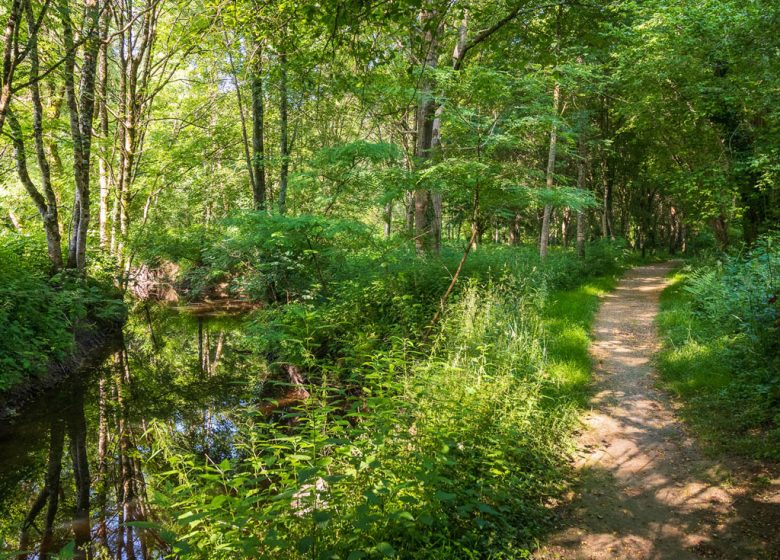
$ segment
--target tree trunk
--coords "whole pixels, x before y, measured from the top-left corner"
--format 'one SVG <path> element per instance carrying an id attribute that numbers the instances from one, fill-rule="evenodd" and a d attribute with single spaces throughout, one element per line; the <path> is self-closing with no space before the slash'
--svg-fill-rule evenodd
<path id="1" fill-rule="evenodd" d="M 405 207 L 405 211 L 406 229 L 410 237 L 414 235 L 415 221 L 415 197 L 413 192 L 407 191 L 404 198 Z"/>
<path id="2" fill-rule="evenodd" d="M 520 244 L 521 229 L 522 221 L 522 216 L 518 211 L 514 216 L 510 225 L 509 237 L 509 241 L 511 245 L 516 246 Z"/>
<path id="3" fill-rule="evenodd" d="M 440 29 L 436 23 L 437 13 L 434 9 L 424 9 L 419 18 L 422 29 L 421 43 L 425 57 L 421 73 L 416 119 L 415 165 L 419 170 L 427 165 L 431 156 L 434 140 L 434 123 L 436 119 L 436 106 L 433 96 L 433 84 L 432 71 L 436 68 L 438 60 L 438 44 L 437 35 Z M 435 249 L 435 211 L 430 210 L 431 198 L 430 190 L 419 189 L 414 192 L 415 212 L 415 244 L 418 255 L 423 255 Z"/>
<path id="4" fill-rule="evenodd" d="M 251 87 L 252 101 L 253 129 L 252 138 L 253 154 L 252 163 L 254 171 L 253 176 L 253 201 L 255 210 L 265 210 L 266 204 L 265 165 L 264 140 L 264 106 L 262 72 L 262 44 L 256 40 L 252 66 Z"/>
<path id="5" fill-rule="evenodd" d="M 728 246 L 730 241 L 729 239 L 728 224 L 724 215 L 722 214 L 710 221 L 716 241 L 717 241 L 719 250 L 725 250 Z"/>
<path id="6" fill-rule="evenodd" d="M 585 258 L 586 218 L 585 210 L 581 209 L 577 211 L 576 222 L 576 251 L 579 258 Z M 587 162 L 587 152 L 584 140 L 580 137 L 578 145 L 579 156 L 578 163 L 577 188 L 581 190 L 585 189 L 586 170 Z"/>
<path id="7" fill-rule="evenodd" d="M 279 194 L 279 213 L 283 215 L 286 213 L 286 200 L 288 180 L 289 164 L 288 123 L 288 102 L 287 79 L 287 55 L 285 51 L 279 53 L 280 73 L 280 154 L 281 160 Z"/>
<path id="8" fill-rule="evenodd" d="M 388 202 L 385 206 L 384 211 L 384 235 L 385 239 L 389 238 L 391 234 L 392 220 L 392 213 L 393 207 L 392 202 Z"/>
<path id="9" fill-rule="evenodd" d="M 551 190 L 554 186 L 554 177 L 557 148 L 557 120 L 559 111 L 560 99 L 560 84 L 556 82 L 553 92 L 553 112 L 554 120 L 551 128 L 546 173 L 546 187 Z M 546 204 L 544 208 L 541 231 L 540 244 L 540 258 L 545 259 L 548 254 L 548 249 L 550 229 L 550 224 L 552 209 L 551 205 Z"/>
<path id="10" fill-rule="evenodd" d="M 35 186 L 29 174 L 27 166 L 26 151 L 23 139 L 21 126 L 13 113 L 9 112 L 7 116 L 10 128 L 18 176 L 34 203 L 42 220 L 47 241 L 47 248 L 49 259 L 55 272 L 62 267 L 62 255 L 56 199 L 47 178 L 48 168 L 45 164 L 45 155 L 43 159 L 44 165 L 40 168 L 47 196 L 42 195 Z M 41 130 L 35 130 L 36 138 L 36 147 L 39 143 L 38 138 Z M 39 117 L 33 117 L 38 122 Z M 34 108 L 35 113 L 39 112 Z"/>
<path id="11" fill-rule="evenodd" d="M 37 196 L 33 197 L 42 219 L 47 240 L 47 250 L 54 272 L 62 268 L 62 256 L 58 203 L 52 186 L 50 166 L 46 155 L 43 126 L 43 106 L 40 93 L 38 48 L 37 35 L 35 31 L 36 19 L 30 4 L 25 3 L 25 16 L 29 33 L 28 43 L 30 64 L 30 93 L 33 111 L 33 131 L 37 163 L 39 168 L 43 196 L 38 194 L 27 172 L 25 150 L 22 140 L 19 124 L 13 114 L 9 120 L 15 139 L 17 166 L 21 179 L 30 194 L 36 191 Z"/>
<path id="12" fill-rule="evenodd" d="M 99 51 L 98 73 L 99 89 L 98 114 L 100 130 L 99 171 L 99 233 L 100 247 L 104 250 L 109 250 L 108 211 L 108 203 L 110 191 L 110 165 L 108 159 L 108 148 L 107 144 L 109 133 L 109 126 L 107 102 L 108 68 L 108 51 L 107 38 L 110 12 L 105 10 L 101 19 L 101 43 Z"/>
<path id="13" fill-rule="evenodd" d="M 602 183 L 603 189 L 602 212 L 602 237 L 605 238 L 615 239 L 612 216 L 612 181 L 609 175 L 609 170 L 607 162 L 605 160 L 602 164 Z"/>
<path id="14" fill-rule="evenodd" d="M 83 272 L 86 266 L 86 255 L 87 235 L 90 218 L 89 182 L 92 133 L 92 121 L 94 116 L 97 57 L 100 44 L 99 29 L 99 15 L 100 11 L 97 0 L 85 0 L 84 56 L 81 66 L 81 78 L 78 97 L 75 86 L 75 47 L 68 0 L 60 0 L 60 12 L 63 29 L 63 36 L 66 53 L 63 66 L 64 70 L 66 98 L 70 116 L 70 127 L 73 144 L 75 191 L 73 210 L 73 219 L 68 254 L 68 267 Z"/>
<path id="15" fill-rule="evenodd" d="M 3 37 L 3 52 L 2 73 L 0 76 L 0 133 L 2 133 L 4 122 L 6 118 L 12 94 L 11 87 L 16 66 L 17 58 L 19 28 L 21 24 L 21 20 L 23 11 L 23 0 L 13 0 L 9 11 L 8 18 Z"/>
<path id="16" fill-rule="evenodd" d="M 227 33 L 225 33 L 225 46 L 227 51 L 227 55 L 230 65 L 238 106 L 239 117 L 241 126 L 243 150 L 251 189 L 253 193 L 254 207 L 257 208 L 257 183 L 255 179 L 253 159 L 250 154 L 249 140 L 247 130 L 243 99 L 241 88 L 238 77 L 238 71 L 235 65 L 231 51 L 231 45 L 227 38 Z M 254 86 L 254 76 L 252 76 L 252 91 L 253 111 L 254 109 Z"/>

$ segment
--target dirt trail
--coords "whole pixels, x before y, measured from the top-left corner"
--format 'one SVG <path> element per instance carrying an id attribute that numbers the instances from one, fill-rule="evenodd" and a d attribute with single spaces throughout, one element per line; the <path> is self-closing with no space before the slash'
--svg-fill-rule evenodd
<path id="1" fill-rule="evenodd" d="M 533 556 L 538 559 L 620 559 L 641 560 L 658 559 L 681 560 L 701 558 L 744 559 L 780 559 L 780 480 L 705 459 L 673 413 L 671 400 L 657 388 L 651 357 L 658 347 L 654 321 L 658 308 L 658 297 L 666 284 L 665 277 L 674 264 L 667 263 L 635 268 L 627 274 L 613 293 L 606 296 L 595 321 L 592 353 L 596 367 L 596 392 L 586 422 L 588 427 L 581 437 L 576 466 L 582 476 L 581 494 L 561 508 L 559 533 L 549 538 L 548 545 Z"/>

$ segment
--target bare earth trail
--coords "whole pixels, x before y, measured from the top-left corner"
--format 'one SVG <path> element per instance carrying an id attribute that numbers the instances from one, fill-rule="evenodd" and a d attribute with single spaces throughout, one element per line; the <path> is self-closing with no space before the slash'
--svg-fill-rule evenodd
<path id="1" fill-rule="evenodd" d="M 579 443 L 580 452 L 575 465 L 583 477 L 580 495 L 561 508 L 560 531 L 549 539 L 547 545 L 533 556 L 538 560 L 619 559 L 641 560 L 660 559 L 680 560 L 704 558 L 741 559 L 780 559 L 780 480 L 740 465 L 727 465 L 704 457 L 673 412 L 673 402 L 658 388 L 651 358 L 658 347 L 655 325 L 659 296 L 666 284 L 665 276 L 674 266 L 673 262 L 634 268 L 621 280 L 616 290 L 605 297 L 594 324 L 592 352 L 595 365 L 596 392 Z"/>

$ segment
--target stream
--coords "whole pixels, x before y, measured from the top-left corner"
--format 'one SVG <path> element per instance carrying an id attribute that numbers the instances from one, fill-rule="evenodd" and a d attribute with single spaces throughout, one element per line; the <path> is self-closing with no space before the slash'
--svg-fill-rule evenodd
<path id="1" fill-rule="evenodd" d="M 131 559 L 161 558 L 166 546 L 151 531 L 142 529 L 143 522 L 153 517 L 146 482 L 155 473 L 146 458 L 165 441 L 218 462 L 233 455 L 232 439 L 237 430 L 235 420 L 245 406 L 266 403 L 274 391 L 265 360 L 246 348 L 240 315 L 199 313 L 143 306 L 130 317 L 123 334 L 102 364 L 75 372 L 66 382 L 32 402 L 0 424 L 0 558 L 41 559 L 55 556 L 62 551 L 64 557 Z"/>

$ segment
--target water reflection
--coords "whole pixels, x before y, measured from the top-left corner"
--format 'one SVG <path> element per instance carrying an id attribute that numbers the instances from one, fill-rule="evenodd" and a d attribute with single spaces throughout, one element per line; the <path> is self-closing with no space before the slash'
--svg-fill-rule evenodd
<path id="1" fill-rule="evenodd" d="M 217 461 L 234 454 L 232 439 L 236 429 L 229 411 L 242 402 L 256 399 L 263 389 L 264 363 L 242 348 L 236 320 L 179 315 L 146 308 L 132 318 L 116 351 L 96 370 L 78 373 L 71 381 L 29 406 L 23 413 L 0 427 L 0 545 L 20 559 L 45 559 L 68 547 L 76 558 L 150 559 L 163 557 L 166 545 L 142 523 L 155 520 L 155 511 L 150 507 L 146 479 L 154 474 L 145 460 L 155 446 L 156 432 L 147 429 L 152 418 L 165 428 L 165 437 L 176 438 L 177 443 Z"/>

